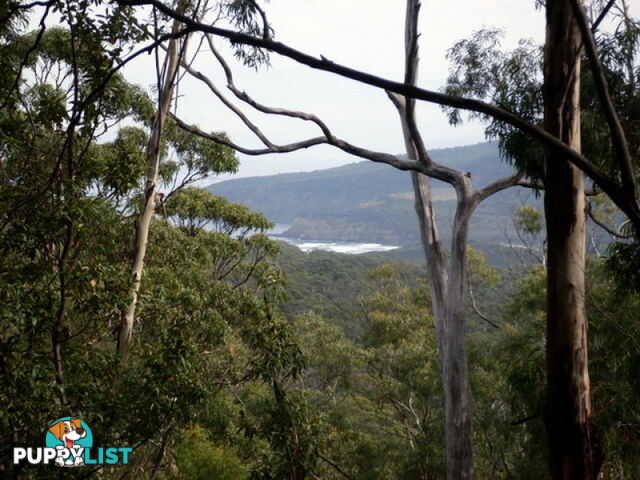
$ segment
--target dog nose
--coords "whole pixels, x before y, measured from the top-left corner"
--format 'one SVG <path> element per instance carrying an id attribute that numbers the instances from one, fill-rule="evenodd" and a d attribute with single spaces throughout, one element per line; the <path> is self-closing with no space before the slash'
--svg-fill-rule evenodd
<path id="1" fill-rule="evenodd" d="M 80 435 L 84 434 L 84 429 L 82 428 L 78 428 L 77 427 L 76 432 Z"/>

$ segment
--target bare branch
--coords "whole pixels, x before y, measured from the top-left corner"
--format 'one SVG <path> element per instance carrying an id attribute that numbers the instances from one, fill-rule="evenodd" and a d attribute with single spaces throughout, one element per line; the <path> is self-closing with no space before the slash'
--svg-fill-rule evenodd
<path id="1" fill-rule="evenodd" d="M 523 179 L 523 173 L 515 173 L 517 174 L 502 178 L 490 183 L 483 188 L 475 192 L 474 199 L 475 203 L 480 203 L 490 196 L 510 187 L 517 186 L 528 186 L 530 182 Z"/>
<path id="2" fill-rule="evenodd" d="M 315 115 L 302 112 L 269 107 L 257 102 L 244 91 L 238 88 L 235 84 L 232 71 L 225 59 L 219 52 L 215 46 L 210 35 L 206 35 L 209 46 L 212 52 L 224 70 L 227 81 L 227 86 L 232 93 L 240 100 L 248 104 L 257 110 L 263 113 L 292 117 L 315 123 L 322 131 L 327 138 L 331 138 L 332 135 L 327 125 L 319 118 Z"/>
<path id="3" fill-rule="evenodd" d="M 263 48 L 315 69 L 331 72 L 356 81 L 377 87 L 419 100 L 460 109 L 472 111 L 490 116 L 511 125 L 545 145 L 563 153 L 569 161 L 584 172 L 602 188 L 619 208 L 627 214 L 640 231 L 640 205 L 635 197 L 625 194 L 618 183 L 580 153 L 540 127 L 527 121 L 510 111 L 482 101 L 440 93 L 393 81 L 330 61 L 324 58 L 317 58 L 290 47 L 283 43 L 256 37 L 246 34 L 198 22 L 187 16 L 179 13 L 158 0 L 116 0 L 120 5 L 137 6 L 151 5 L 166 15 L 183 23 L 191 30 L 195 30 L 229 39 L 234 43 Z"/>
<path id="4" fill-rule="evenodd" d="M 539 191 L 544 191 L 545 189 L 543 184 L 526 179 L 521 179 L 517 184 L 517 186 L 534 190 Z M 586 197 L 591 197 L 599 195 L 604 192 L 596 186 L 594 186 L 590 189 L 585 189 L 584 193 Z"/>
<path id="5" fill-rule="evenodd" d="M 606 17 L 606 16 L 612 7 L 613 7 L 617 0 L 609 0 L 609 2 L 605 6 L 597 18 L 593 23 L 591 30 L 594 34 L 596 32 L 599 27 L 601 23 Z"/>
<path id="6" fill-rule="evenodd" d="M 251 149 L 239 146 L 223 136 L 212 133 L 207 133 L 195 126 L 188 124 L 171 113 L 170 116 L 177 124 L 181 128 L 201 137 L 229 147 L 248 155 L 256 156 L 274 153 L 287 153 L 321 144 L 329 144 L 337 147 L 349 154 L 376 162 L 390 165 L 401 170 L 420 170 L 421 166 L 419 162 L 403 159 L 395 155 L 373 151 L 356 146 L 345 141 L 334 137 L 328 139 L 325 137 L 317 137 L 303 141 L 280 146 L 272 143 L 272 146 L 264 149 Z"/>
<path id="7" fill-rule="evenodd" d="M 275 147 L 256 125 L 235 105 L 224 96 L 210 79 L 201 72 L 193 68 L 185 62 L 182 62 L 182 67 L 191 75 L 205 84 L 213 94 L 243 122 L 261 141 L 266 147 L 271 148 Z"/>
<path id="8" fill-rule="evenodd" d="M 266 106 L 257 102 L 245 92 L 238 89 L 233 82 L 233 74 L 227 63 L 210 40 L 210 48 L 224 69 L 230 90 L 240 99 L 263 113 L 289 117 L 314 122 L 322 131 L 325 137 L 316 137 L 308 140 L 282 145 L 276 145 L 235 105 L 225 97 L 207 76 L 187 65 L 182 66 L 192 75 L 206 84 L 209 88 L 222 102 L 226 106 L 242 120 L 245 124 L 265 145 L 266 149 L 251 149 L 239 146 L 225 137 L 215 134 L 209 134 L 194 126 L 189 125 L 175 116 L 173 117 L 180 127 L 202 137 L 233 148 L 242 153 L 255 156 L 273 153 L 286 153 L 306 148 L 323 143 L 332 145 L 352 155 L 379 163 L 384 163 L 392 166 L 400 170 L 426 172 L 427 167 L 422 163 L 413 159 L 407 160 L 395 155 L 369 150 L 352 144 L 342 139 L 335 137 L 327 125 L 315 115 L 303 112 Z M 446 167 L 435 165 L 429 168 L 429 174 L 434 177 L 446 181 L 451 181 L 451 175 Z"/>
<path id="9" fill-rule="evenodd" d="M 609 234 L 617 238 L 622 239 L 628 239 L 633 238 L 629 235 L 625 235 L 615 231 L 603 222 L 597 218 L 593 211 L 591 202 L 587 198 L 586 203 L 586 213 L 593 222 L 604 230 Z"/>
<path id="10" fill-rule="evenodd" d="M 328 143 L 325 137 L 317 137 L 304 141 L 283 145 L 276 145 L 269 141 L 269 147 L 262 149 L 251 149 L 240 146 L 227 138 L 226 136 L 214 133 L 207 133 L 203 131 L 196 126 L 188 124 L 173 114 L 169 114 L 179 127 L 186 131 L 219 144 L 224 145 L 244 154 L 252 156 L 257 156 L 275 153 L 287 153 L 308 148 L 312 146 Z"/>
<path id="11" fill-rule="evenodd" d="M 501 329 L 501 326 L 496 323 L 492 321 L 485 315 L 481 313 L 477 305 L 474 293 L 473 285 L 471 279 L 470 270 L 467 266 L 467 274 L 468 278 L 467 279 L 469 296 L 471 300 L 471 305 L 474 311 L 478 317 L 487 323 L 494 328 Z"/>

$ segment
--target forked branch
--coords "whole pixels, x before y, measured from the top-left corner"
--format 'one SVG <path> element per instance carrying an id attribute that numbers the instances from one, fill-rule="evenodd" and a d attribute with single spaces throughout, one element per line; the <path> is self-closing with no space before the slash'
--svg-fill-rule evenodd
<path id="1" fill-rule="evenodd" d="M 188 29 L 226 38 L 234 43 L 262 48 L 286 57 L 312 68 L 330 72 L 366 84 L 378 87 L 408 97 L 437 104 L 484 114 L 511 125 L 535 139 L 544 145 L 562 152 L 570 162 L 580 169 L 594 181 L 630 219 L 640 231 L 640 206 L 635 195 L 584 156 L 538 126 L 503 108 L 478 100 L 440 93 L 393 81 L 339 64 L 323 57 L 317 58 L 295 49 L 285 44 L 268 39 L 262 38 L 200 22 L 176 11 L 159 0 L 116 0 L 120 5 L 135 6 L 152 6 L 164 14 L 184 24 Z"/>

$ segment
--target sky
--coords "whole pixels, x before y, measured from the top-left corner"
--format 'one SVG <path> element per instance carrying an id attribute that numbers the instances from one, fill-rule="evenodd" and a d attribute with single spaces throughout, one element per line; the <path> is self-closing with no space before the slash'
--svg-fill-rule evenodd
<path id="1" fill-rule="evenodd" d="M 266 4 L 266 10 L 278 40 L 306 53 L 318 56 L 393 80 L 401 81 L 403 74 L 403 46 L 405 2 L 400 0 L 272 0 Z M 234 70 L 236 85 L 263 104 L 313 113 L 323 119 L 336 135 L 362 147 L 392 153 L 403 153 L 403 139 L 397 113 L 383 91 L 325 72 L 317 71 L 275 54 L 271 54 L 271 66 L 253 70 L 235 62 L 224 40 L 218 40 Z M 512 49 L 522 37 L 541 44 L 544 37 L 544 13 L 534 8 L 534 0 L 424 0 L 421 12 L 420 67 L 419 87 L 436 90 L 444 86 L 450 66 L 445 53 L 457 41 L 469 37 L 473 32 L 485 27 L 504 29 L 503 48 Z M 246 147 L 257 148 L 262 146 L 255 136 L 198 81 L 186 76 L 180 84 L 177 111 L 179 117 L 208 131 L 225 131 L 236 143 Z M 256 157 L 239 156 L 241 163 L 237 177 L 241 177 L 328 168 L 360 160 L 329 146 L 320 146 L 297 152 Z M 451 127 L 439 107 L 419 101 L 418 114 L 419 124 L 429 149 L 484 142 L 483 126 L 476 122 L 467 122 L 461 127 Z M 248 108 L 242 108 L 276 144 L 283 144 L 320 135 L 318 129 L 306 122 L 263 115 Z M 129 67 L 125 73 L 132 81 L 148 86 L 154 82 L 153 64 L 150 57 Z M 193 65 L 224 87 L 222 73 L 210 52 L 202 51 Z"/>

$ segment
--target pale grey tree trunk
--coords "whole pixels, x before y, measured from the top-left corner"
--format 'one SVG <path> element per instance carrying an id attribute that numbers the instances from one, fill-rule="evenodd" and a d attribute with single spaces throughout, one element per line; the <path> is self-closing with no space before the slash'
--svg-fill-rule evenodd
<path id="1" fill-rule="evenodd" d="M 464 296 L 467 262 L 466 256 L 469 221 L 475 206 L 471 193 L 470 180 L 464 176 L 461 180 L 464 184 L 455 186 L 458 198 L 452 233 L 451 256 L 449 262 L 449 279 L 447 305 L 442 344 L 442 364 L 445 401 L 445 417 L 447 456 L 447 476 L 448 480 L 474 478 L 473 467 L 472 397 L 468 374 L 468 364 L 466 352 L 466 316 L 464 306 Z"/>
<path id="2" fill-rule="evenodd" d="M 473 461 L 472 398 L 468 375 L 468 364 L 465 345 L 466 337 L 466 317 L 464 305 L 464 297 L 467 262 L 466 253 L 469 221 L 477 203 L 468 178 L 461 176 L 462 187 L 457 187 L 458 201 L 452 232 L 451 258 L 446 262 L 444 247 L 438 233 L 434 213 L 429 176 L 413 172 L 412 179 L 414 190 L 416 212 L 419 220 L 423 248 L 427 264 L 433 315 L 436 327 L 444 392 L 447 479 L 474 479 Z M 410 142 L 407 149 L 410 155 L 415 149 Z"/>
<path id="3" fill-rule="evenodd" d="M 430 179 L 427 175 L 412 171 L 411 175 L 415 201 L 415 208 L 419 223 L 423 251 L 427 264 L 429 282 L 433 314 L 439 343 L 443 336 L 442 329 L 443 320 L 446 316 L 446 303 L 448 283 L 448 273 L 446 261 L 446 255 L 438 232 L 432 199 Z M 407 153 L 411 145 L 407 144 Z M 440 343 L 438 349 L 443 350 Z"/>
<path id="4" fill-rule="evenodd" d="M 419 222 L 429 281 L 433 314 L 435 322 L 440 357 L 444 396 L 447 480 L 470 480 L 474 478 L 472 439 L 472 397 L 469 383 L 467 359 L 465 345 L 466 318 L 464 308 L 464 293 L 466 273 L 466 247 L 469 221 L 476 204 L 470 179 L 461 172 L 452 172 L 452 180 L 458 199 L 452 234 L 451 257 L 447 265 L 445 251 L 437 229 L 429 176 L 416 172 L 411 173 L 415 202 L 415 207 Z M 405 29 L 405 84 L 416 85 L 419 59 L 417 42 L 418 36 L 417 25 L 420 6 L 420 0 L 408 0 Z M 407 153 L 410 159 L 420 159 L 418 144 L 421 140 L 415 126 L 414 100 L 390 94 L 390 98 L 399 111 Z"/>
<path id="5" fill-rule="evenodd" d="M 182 53 L 186 47 L 187 37 L 181 41 L 173 37 L 169 43 L 164 63 L 164 73 L 160 87 L 158 107 L 151 127 L 149 140 L 146 153 L 147 161 L 143 210 L 137 222 L 136 233 L 135 253 L 132 270 L 132 285 L 129 292 L 130 302 L 119 329 L 117 343 L 117 353 L 122 362 L 127 360 L 138 302 L 138 295 L 140 288 L 143 271 L 151 221 L 155 212 L 157 188 L 160 167 L 161 153 L 161 140 L 166 119 L 171 107 Z M 179 28 L 180 24 L 176 20 L 173 27 L 175 33 Z"/>

